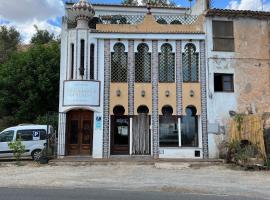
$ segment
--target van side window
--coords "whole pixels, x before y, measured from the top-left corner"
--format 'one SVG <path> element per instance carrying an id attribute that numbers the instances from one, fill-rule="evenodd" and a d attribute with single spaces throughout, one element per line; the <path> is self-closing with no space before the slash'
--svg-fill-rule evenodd
<path id="1" fill-rule="evenodd" d="M 11 142 L 13 139 L 14 135 L 14 131 L 6 131 L 0 134 L 0 142 Z"/>
<path id="2" fill-rule="evenodd" d="M 19 138 L 23 141 L 27 141 L 40 140 L 45 140 L 46 138 L 46 131 L 42 129 L 33 129 L 29 130 L 18 130 L 17 133 L 17 138 Z M 38 133 L 37 134 L 37 135 L 34 134 Z"/>

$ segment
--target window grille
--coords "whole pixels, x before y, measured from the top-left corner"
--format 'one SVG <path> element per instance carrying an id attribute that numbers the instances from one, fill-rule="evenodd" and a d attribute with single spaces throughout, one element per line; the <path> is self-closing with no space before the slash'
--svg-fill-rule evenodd
<path id="1" fill-rule="evenodd" d="M 95 46 L 96 45 L 92 44 L 90 46 L 90 79 L 93 80 L 94 78 L 94 59 L 95 55 L 94 57 L 95 51 Z"/>
<path id="2" fill-rule="evenodd" d="M 174 82 L 175 80 L 175 55 L 176 54 L 172 53 L 172 47 L 170 44 L 166 43 L 161 46 L 161 53 L 159 53 L 159 81 L 162 82 Z"/>
<path id="3" fill-rule="evenodd" d="M 198 78 L 199 70 L 198 72 L 199 61 L 198 59 L 199 55 L 200 54 L 196 53 L 196 48 L 194 44 L 193 44 L 190 43 L 185 46 L 185 51 L 183 54 L 183 81 L 186 82 L 198 82 Z"/>
<path id="4" fill-rule="evenodd" d="M 114 52 L 111 53 L 111 82 L 127 82 L 127 59 L 127 53 L 125 52 L 125 48 L 124 44 L 120 43 L 116 43 L 114 46 Z"/>
<path id="5" fill-rule="evenodd" d="M 147 44 L 143 43 L 140 43 L 137 48 L 138 52 L 135 55 L 135 82 L 151 82 L 151 53 L 147 52 L 149 51 L 149 48 Z"/>

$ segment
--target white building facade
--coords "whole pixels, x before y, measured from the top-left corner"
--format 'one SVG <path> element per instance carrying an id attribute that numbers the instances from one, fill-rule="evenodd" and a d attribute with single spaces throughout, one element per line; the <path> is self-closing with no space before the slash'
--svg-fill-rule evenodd
<path id="1" fill-rule="evenodd" d="M 213 16 L 221 13 L 208 10 L 209 4 L 207 0 L 197 0 L 192 10 L 179 7 L 152 7 L 117 5 L 104 5 L 96 4 L 92 5 L 84 0 L 74 4 L 66 3 L 66 14 L 63 18 L 61 41 L 61 62 L 59 116 L 58 149 L 59 158 L 71 155 L 86 155 L 95 158 L 108 158 L 119 155 L 134 156 L 147 156 L 155 158 L 178 158 L 205 159 L 218 157 L 218 145 L 224 137 L 223 126 L 230 110 L 238 110 L 237 95 L 231 85 L 235 68 L 226 62 L 236 54 L 227 50 L 216 52 L 212 49 L 215 38 L 213 32 Z M 225 25 L 230 30 L 230 23 Z M 225 88 L 228 93 L 221 92 Z M 215 57 L 220 57 L 218 63 Z M 231 30 L 227 31 L 230 37 Z M 220 33 L 219 29 L 214 33 Z"/>

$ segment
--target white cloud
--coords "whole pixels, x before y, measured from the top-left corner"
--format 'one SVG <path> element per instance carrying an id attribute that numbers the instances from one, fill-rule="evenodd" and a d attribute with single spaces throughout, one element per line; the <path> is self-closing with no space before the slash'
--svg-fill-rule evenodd
<path id="1" fill-rule="evenodd" d="M 58 16 L 64 15 L 64 5 L 62 0 L 5 0 L 1 0 L 0 7 L 0 19 L 3 19 L 9 21 L 8 26 L 13 26 L 20 32 L 25 43 L 28 43 L 35 32 L 35 28 L 32 26 L 37 25 L 41 29 L 46 29 L 51 32 L 59 34 L 61 30 L 59 27 L 51 25 L 47 21 L 50 19 L 54 19 Z"/>
<path id="2" fill-rule="evenodd" d="M 231 0 L 226 8 L 228 9 L 243 10 L 260 10 L 269 11 L 270 9 L 270 3 L 266 3 L 268 2 L 265 0 L 241 0 L 239 1 L 235 0 Z"/>

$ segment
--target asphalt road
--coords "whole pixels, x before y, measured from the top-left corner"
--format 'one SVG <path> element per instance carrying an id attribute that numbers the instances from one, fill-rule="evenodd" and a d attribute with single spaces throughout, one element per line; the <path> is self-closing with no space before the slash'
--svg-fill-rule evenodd
<path id="1" fill-rule="evenodd" d="M 222 196 L 201 194 L 191 194 L 177 193 L 155 192 L 142 192 L 114 190 L 88 189 L 18 189 L 4 188 L 0 188 L 0 200 L 203 200 L 201 199 L 210 200 L 264 200 L 262 199 L 232 196 Z"/>

